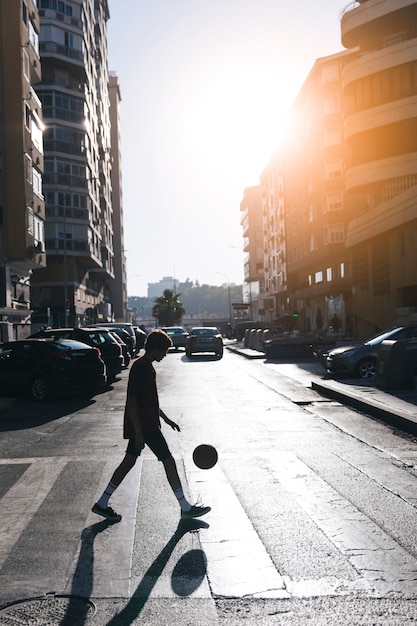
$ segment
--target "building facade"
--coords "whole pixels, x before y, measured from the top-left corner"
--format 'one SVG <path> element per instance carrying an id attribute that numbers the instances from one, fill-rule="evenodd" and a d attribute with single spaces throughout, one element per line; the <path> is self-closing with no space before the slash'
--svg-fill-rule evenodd
<path id="1" fill-rule="evenodd" d="M 343 67 L 343 92 L 348 96 L 349 106 L 345 113 L 343 133 L 351 155 L 346 174 L 346 192 L 353 200 L 356 211 L 349 223 L 346 235 L 346 249 L 352 258 L 352 314 L 358 334 L 362 335 L 391 324 L 417 320 L 417 2 L 410 0 L 363 0 L 346 10 L 341 19 L 342 43 L 348 48 L 361 50 Z"/>
<path id="2" fill-rule="evenodd" d="M 261 175 L 261 191 L 264 226 L 264 293 L 259 295 L 265 312 L 264 321 L 275 323 L 293 317 L 292 327 L 304 332 L 320 333 L 332 330 L 344 335 L 365 338 L 390 325 L 417 320 L 417 2 L 409 0 L 363 0 L 350 4 L 341 17 L 342 42 L 347 50 L 317 60 L 298 95 L 291 111 L 285 140 Z"/>
<path id="3" fill-rule="evenodd" d="M 121 149 L 120 103 L 121 99 L 120 87 L 117 75 L 111 72 L 109 78 L 110 114 L 112 167 L 111 174 L 113 221 L 114 245 L 114 269 L 115 279 L 110 282 L 110 291 L 114 320 L 119 322 L 126 321 L 131 321 L 131 313 L 128 309 L 127 300 L 127 287 L 126 258 L 124 250 L 123 201 L 122 188 Z"/>
<path id="4" fill-rule="evenodd" d="M 33 314 L 33 325 L 76 326 L 101 320 L 108 321 L 113 319 L 112 297 L 110 284 L 114 277 L 113 213 L 112 204 L 110 108 L 106 26 L 109 15 L 107 0 L 69 0 L 65 2 L 50 0 L 39 0 L 40 34 L 40 54 L 42 66 L 42 80 L 37 86 L 37 93 L 42 103 L 46 128 L 44 135 L 45 160 L 44 165 L 44 192 L 46 204 L 46 267 L 33 273 L 31 282 Z"/>
<path id="5" fill-rule="evenodd" d="M 40 26 L 37 3 L 32 0 L 13 2 L 9 0 L 0 0 L 0 341 L 22 338 L 30 334 L 31 309 L 30 296 L 30 282 L 32 273 L 46 266 L 44 226 L 45 208 L 42 186 L 42 177 L 44 168 L 42 107 L 34 89 L 41 79 L 39 48 L 39 38 Z"/>
<path id="6" fill-rule="evenodd" d="M 246 285 L 247 294 L 245 298 L 248 305 L 247 313 L 249 319 L 258 319 L 260 314 L 259 309 L 259 294 L 261 289 L 264 293 L 264 266 L 263 243 L 263 222 L 261 192 L 261 187 L 258 185 L 245 189 L 240 206 L 241 216 L 241 223 L 244 241 L 243 249 L 245 254 L 244 259 L 244 281 Z"/>

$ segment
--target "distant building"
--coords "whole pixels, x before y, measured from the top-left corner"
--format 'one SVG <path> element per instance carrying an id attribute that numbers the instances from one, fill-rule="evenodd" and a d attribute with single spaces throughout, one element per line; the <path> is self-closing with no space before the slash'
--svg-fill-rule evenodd
<path id="1" fill-rule="evenodd" d="M 45 209 L 42 187 L 42 178 L 44 166 L 42 107 L 33 87 L 41 80 L 41 72 L 39 52 L 39 35 L 40 27 L 37 3 L 32 0 L 13 1 L 0 0 L 0 342 L 25 337 L 30 333 L 30 275 L 35 269 L 45 267 L 46 262 L 44 229 Z"/>
<path id="2" fill-rule="evenodd" d="M 170 277 L 164 277 L 157 283 L 148 283 L 147 294 L 148 298 L 153 298 L 160 297 L 165 289 L 171 290 L 175 292 L 178 284 L 177 280 L 173 277 L 169 276 Z"/>

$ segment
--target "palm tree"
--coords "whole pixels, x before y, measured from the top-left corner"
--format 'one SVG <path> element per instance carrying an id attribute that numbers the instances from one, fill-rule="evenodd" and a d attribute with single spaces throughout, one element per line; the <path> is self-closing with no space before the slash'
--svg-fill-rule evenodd
<path id="1" fill-rule="evenodd" d="M 180 324 L 185 311 L 183 305 L 179 300 L 179 296 L 182 294 L 176 294 L 173 290 L 165 289 L 162 296 L 155 299 L 155 306 L 159 311 L 158 321 L 160 326 L 171 326 Z"/>

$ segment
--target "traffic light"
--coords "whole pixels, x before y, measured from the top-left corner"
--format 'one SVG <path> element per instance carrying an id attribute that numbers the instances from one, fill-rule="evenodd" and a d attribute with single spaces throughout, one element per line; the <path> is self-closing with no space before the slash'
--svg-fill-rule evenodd
<path id="1" fill-rule="evenodd" d="M 297 311 L 293 311 L 293 314 L 292 314 L 294 318 L 298 318 L 299 314 L 299 312 Z"/>

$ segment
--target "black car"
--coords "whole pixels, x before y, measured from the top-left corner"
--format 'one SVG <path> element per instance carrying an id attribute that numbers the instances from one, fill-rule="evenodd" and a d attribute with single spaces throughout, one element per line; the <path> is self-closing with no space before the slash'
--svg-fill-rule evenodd
<path id="1" fill-rule="evenodd" d="M 101 356 L 106 366 L 107 376 L 110 383 L 121 371 L 124 363 L 124 359 L 121 347 L 110 333 L 105 330 L 101 330 L 93 328 L 46 328 L 35 333 L 30 337 L 37 338 L 51 338 L 55 340 L 62 339 L 75 339 L 100 350 Z"/>
<path id="2" fill-rule="evenodd" d="M 181 347 L 186 348 L 187 344 L 187 341 L 189 334 L 183 327 L 177 326 L 168 326 L 170 327 L 165 327 L 161 329 L 167 333 L 171 340 L 175 349 L 177 349 Z"/>
<path id="3" fill-rule="evenodd" d="M 103 325 L 102 327 L 97 326 L 95 328 L 108 331 L 110 334 L 118 336 L 125 346 L 125 349 L 122 350 L 124 357 L 124 365 L 127 366 L 131 359 L 135 358 L 135 345 L 132 341 L 132 338 L 129 332 L 124 329 L 120 327 L 113 326 L 109 327 Z"/>
<path id="4" fill-rule="evenodd" d="M 17 395 L 27 394 L 37 401 L 44 401 L 56 393 L 73 390 L 88 394 L 93 395 L 106 380 L 106 369 L 98 349 L 88 346 L 84 343 L 68 339 L 56 341 L 50 339 L 30 338 L 25 340 L 21 340 L 0 344 L 0 390 L 1 394 L 10 393 Z"/>
<path id="5" fill-rule="evenodd" d="M 135 326 L 133 328 L 136 338 L 136 353 L 137 355 L 144 346 L 147 337 L 147 333 L 139 327 Z"/>
<path id="6" fill-rule="evenodd" d="M 196 353 L 206 353 L 208 352 L 213 353 L 220 359 L 223 355 L 223 339 L 217 327 L 196 327 L 191 330 L 189 337 L 187 338 L 186 351 L 186 356 L 189 357 Z"/>

